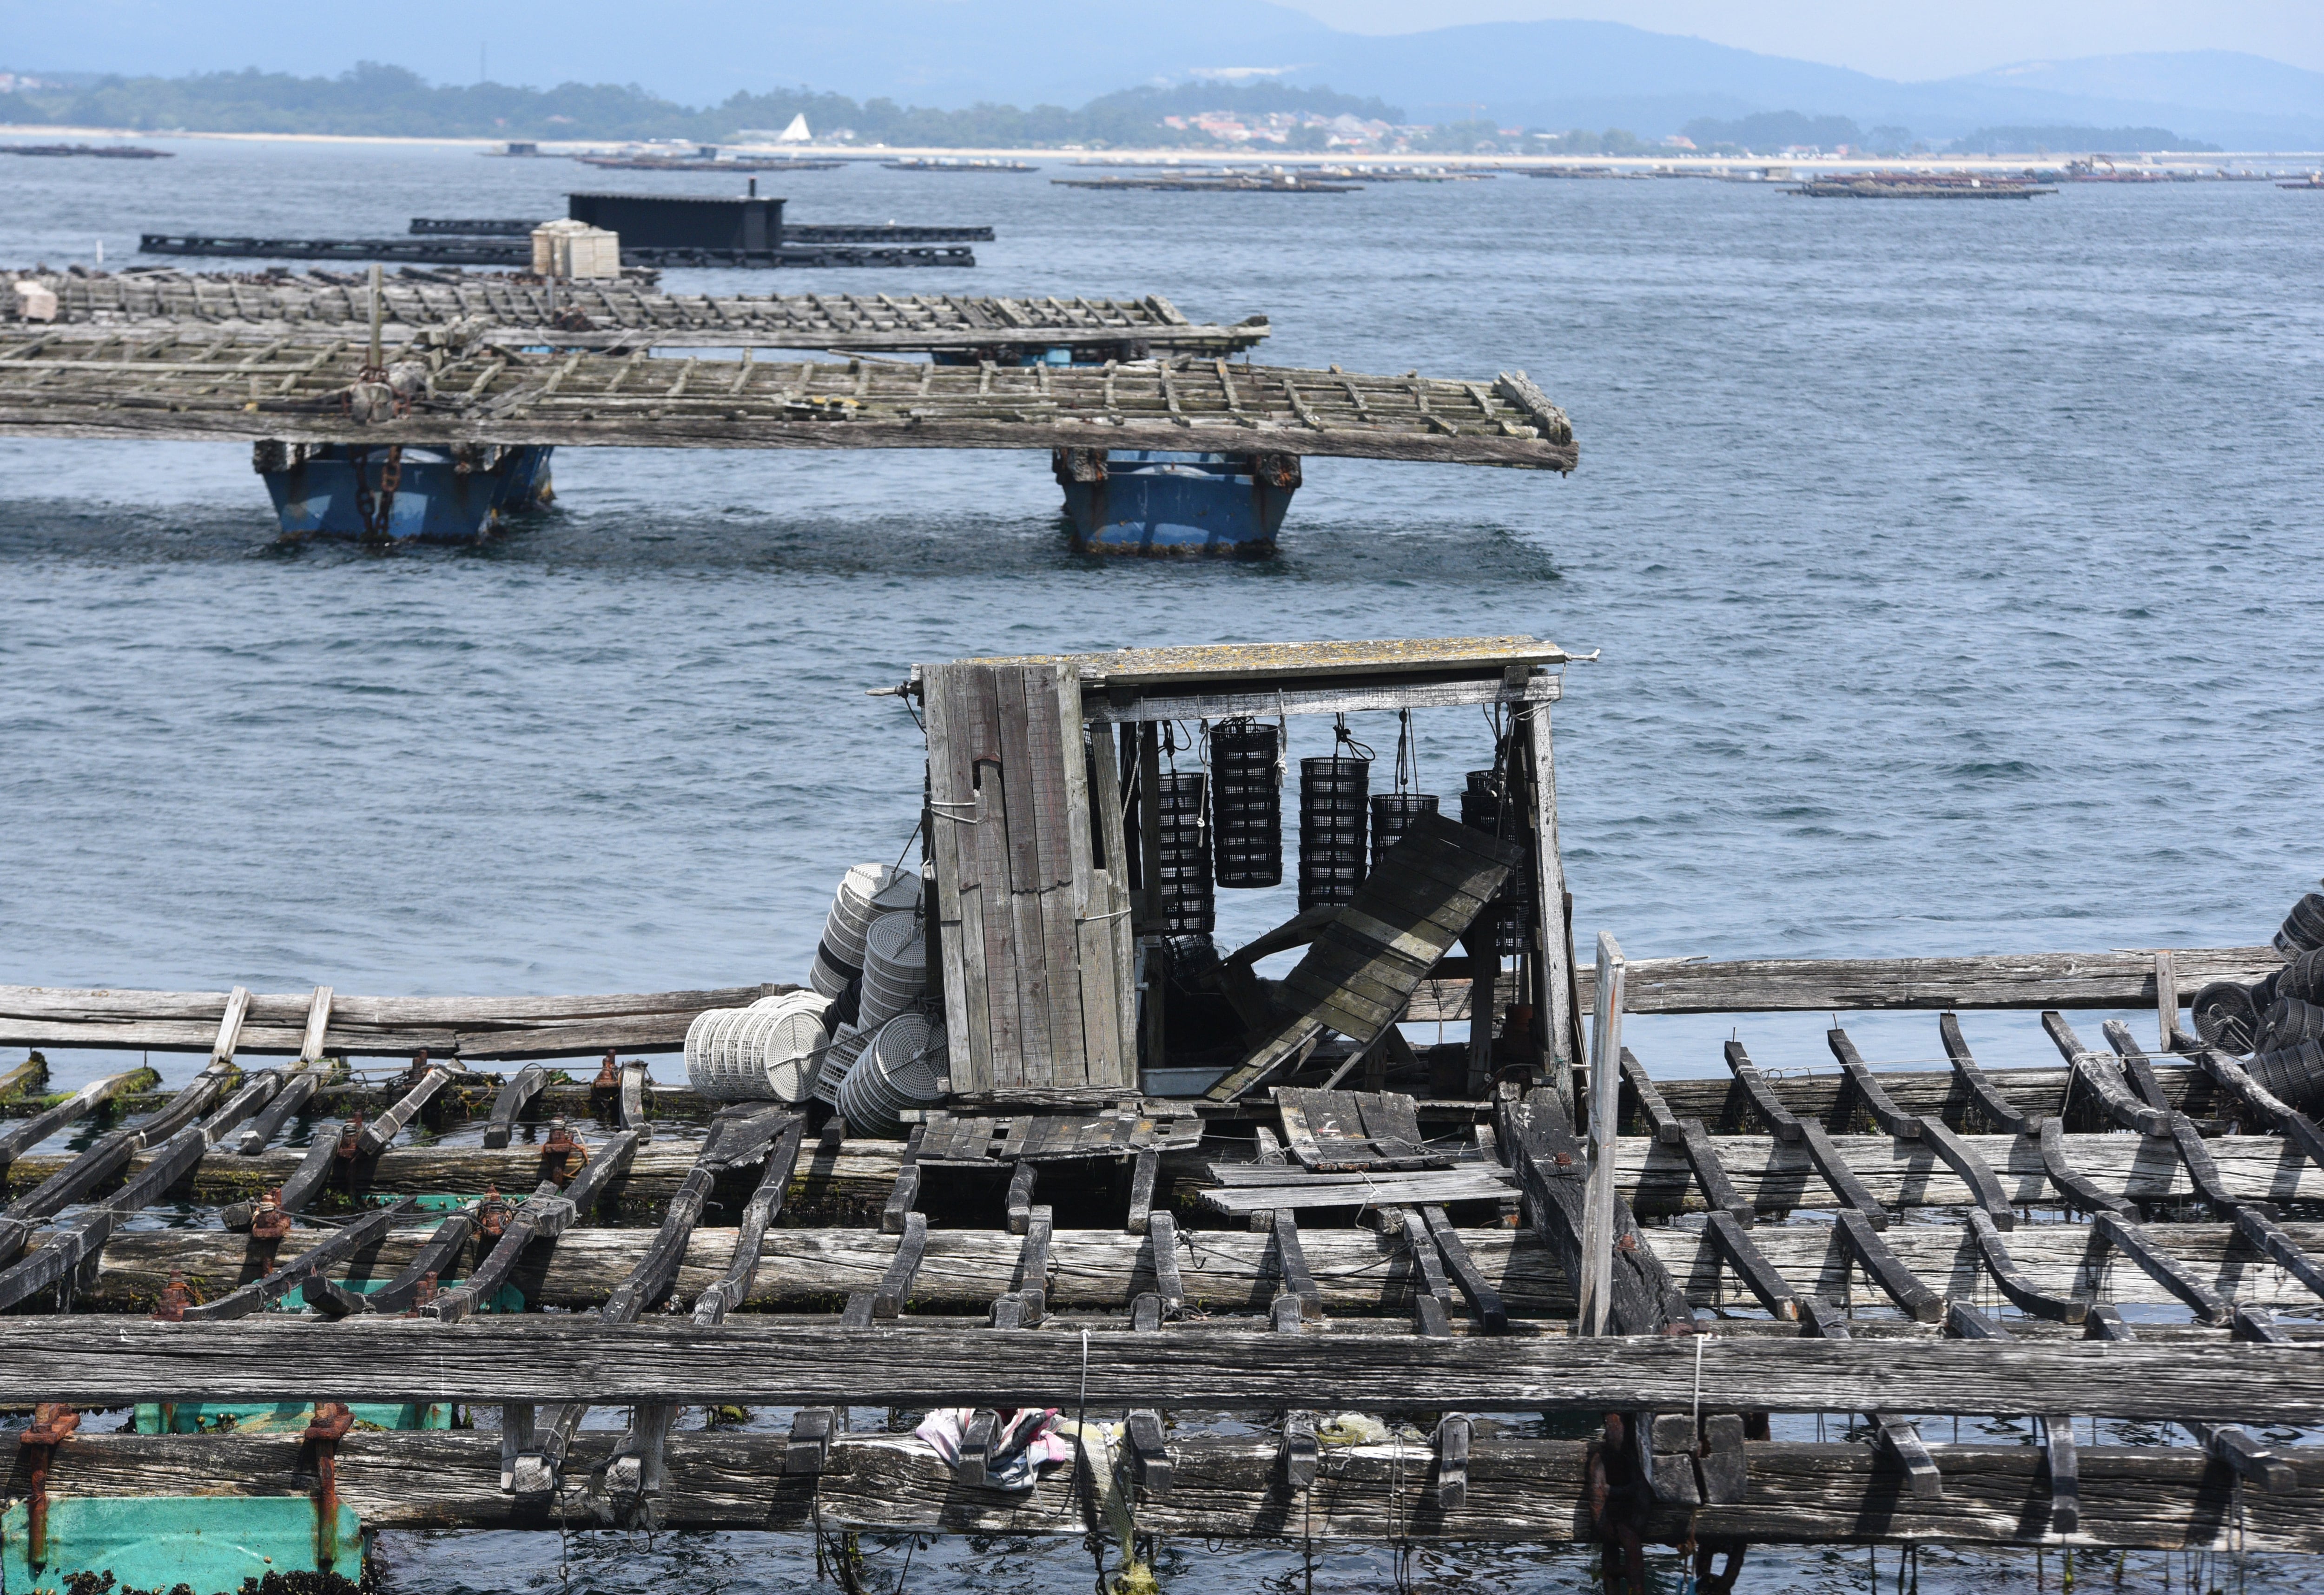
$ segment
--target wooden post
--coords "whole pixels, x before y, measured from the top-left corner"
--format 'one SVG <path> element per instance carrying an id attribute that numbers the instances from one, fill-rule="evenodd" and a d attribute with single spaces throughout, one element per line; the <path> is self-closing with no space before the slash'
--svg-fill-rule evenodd
<path id="1" fill-rule="evenodd" d="M 368 364 L 374 370 L 383 366 L 382 330 L 383 308 L 383 269 L 379 263 L 373 263 L 369 272 L 369 343 Z"/>
<path id="2" fill-rule="evenodd" d="M 1605 1335 L 1610 1305 L 1620 1049 L 1619 1029 L 1626 965 L 1620 948 L 1610 934 L 1601 932 L 1598 937 L 1594 1018 L 1590 1062 L 1591 1108 L 1588 1123 L 1590 1169 L 1585 1198 L 1582 1275 L 1578 1290 L 1582 1333 Z"/>
<path id="3" fill-rule="evenodd" d="M 2175 1044 L 2179 1032 L 2178 1014 L 2181 1006 L 2174 952 L 2162 949 L 2153 954 L 2160 1051 L 2167 1055 L 2176 1050 Z"/>
<path id="4" fill-rule="evenodd" d="M 1526 731 L 1532 813 L 1536 906 L 1535 1010 L 1545 1037 L 1541 1063 L 1550 1084 L 1572 1113 L 1573 1106 L 1574 1033 L 1578 1021 L 1573 1010 L 1572 948 L 1565 883 L 1558 840 L 1554 767 L 1549 705 L 1536 702 L 1519 712 Z"/>
<path id="5" fill-rule="evenodd" d="M 334 993 L 332 987 L 318 986 L 312 994 L 300 1057 L 301 1066 L 318 1064 L 322 1058 Z"/>
<path id="6" fill-rule="evenodd" d="M 1160 881 L 1160 725 L 1148 722 L 1139 724 L 1138 803 L 1142 896 L 1141 935 L 1160 936 L 1163 898 Z"/>

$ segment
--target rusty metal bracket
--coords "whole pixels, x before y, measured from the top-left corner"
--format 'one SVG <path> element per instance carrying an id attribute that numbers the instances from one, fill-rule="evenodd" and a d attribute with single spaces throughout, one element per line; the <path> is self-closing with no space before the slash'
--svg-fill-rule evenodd
<path id="1" fill-rule="evenodd" d="M 32 1424 L 20 1434 L 20 1444 L 31 1451 L 27 1501 L 28 1528 L 28 1563 L 32 1566 L 43 1565 L 47 1559 L 48 1472 L 56 1449 L 78 1425 L 80 1415 L 75 1408 L 60 1403 L 45 1403 L 36 1406 Z"/>
<path id="2" fill-rule="evenodd" d="M 337 1445 L 353 1425 L 351 1409 L 341 1402 L 317 1402 L 314 1406 L 312 1418 L 302 1436 L 302 1446 L 312 1446 L 317 1483 L 315 1488 L 317 1564 L 319 1571 L 329 1572 L 337 1556 L 337 1521 L 339 1506 L 336 1475 Z"/>

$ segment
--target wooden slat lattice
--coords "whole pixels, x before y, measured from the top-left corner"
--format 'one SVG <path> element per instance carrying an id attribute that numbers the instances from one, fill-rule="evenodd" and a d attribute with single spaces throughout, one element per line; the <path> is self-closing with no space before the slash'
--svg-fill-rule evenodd
<path id="1" fill-rule="evenodd" d="M 1518 376 L 1499 379 L 1489 414 L 1479 413 L 1462 384 L 1248 366 L 1238 372 L 1239 409 L 1217 383 L 1176 381 L 1181 373 L 1217 363 L 1149 362 L 1089 367 L 949 366 L 862 359 L 842 362 L 680 359 L 581 351 L 545 354 L 493 345 L 391 346 L 386 357 L 417 392 L 371 421 L 352 391 L 366 355 L 359 338 L 318 352 L 277 337 L 189 327 L 158 334 L 140 343 L 0 336 L 0 435 L 264 439 L 367 444 L 476 442 L 743 448 L 959 447 L 1165 448 L 1378 457 L 1571 471 L 1578 456 L 1566 417 Z M 1449 429 L 1421 406 L 1429 392 L 1458 396 L 1468 413 Z"/>

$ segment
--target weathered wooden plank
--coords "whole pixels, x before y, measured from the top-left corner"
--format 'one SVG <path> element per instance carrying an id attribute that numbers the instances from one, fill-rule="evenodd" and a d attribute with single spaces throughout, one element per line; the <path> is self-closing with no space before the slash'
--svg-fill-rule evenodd
<path id="1" fill-rule="evenodd" d="M 1635 959 L 1627 1004 L 1634 1013 L 1712 1013 L 2008 1010 L 2150 1008 L 2156 1000 L 2151 956 L 2141 953 L 2067 953 L 1904 959 L 1742 960 Z M 2282 965 L 2282 957 L 2272 947 L 2181 949 L 2174 954 L 2181 981 L 2200 984 L 2216 979 L 2254 982 Z M 1467 1016 L 1468 982 L 1434 982 L 1416 1005 L 1421 1017 L 1451 1020 Z M 1577 972 L 1580 1002 L 1594 1000 L 1587 971 Z"/>
<path id="2" fill-rule="evenodd" d="M 2040 1114 L 2030 1114 L 2009 1101 L 1977 1063 L 1963 1037 L 1956 1016 L 1949 1011 L 1940 1017 L 1941 1038 L 1958 1080 L 1989 1129 L 2011 1134 L 2034 1133 L 2038 1130 Z"/>
<path id="3" fill-rule="evenodd" d="M 1395 1019 L 1425 968 L 1425 963 L 1381 954 L 1380 945 L 1346 929 L 1347 923 L 1379 923 L 1425 938 L 1440 954 L 1476 911 L 1448 907 L 1460 890 L 1426 877 L 1432 861 L 1482 889 L 1471 901 L 1488 899 L 1517 860 L 1517 850 L 1487 839 L 1440 816 L 1420 816 L 1406 831 L 1394 854 L 1402 868 L 1377 872 L 1365 880 L 1339 917 L 1323 928 L 1285 984 L 1284 992 L 1296 1010 L 1278 1030 L 1249 1051 L 1242 1065 L 1222 1079 L 1208 1093 L 1212 1101 L 1228 1102 L 1261 1083 L 1326 1022 L 1363 1046 Z M 1328 971 L 1359 968 L 1393 1000 L 1375 1002 L 1351 991 Z M 1480 868 L 1472 862 L 1480 848 L 1496 861 Z M 1427 931 L 1417 923 L 1434 914 Z"/>
<path id="4" fill-rule="evenodd" d="M 1739 1040 L 1731 1039 L 1723 1046 L 1723 1056 L 1728 1066 L 1758 1119 L 1768 1133 L 1782 1142 L 1798 1142 L 1802 1138 L 1801 1127 L 1795 1117 L 1753 1063 Z"/>
<path id="5" fill-rule="evenodd" d="M 2132 1093 L 2116 1060 L 2085 1047 L 2077 1035 L 2057 1011 L 2043 1011 L 2042 1026 L 2058 1047 L 2079 1083 L 2091 1089 L 2116 1121 L 2144 1135 L 2167 1135 L 2167 1110 L 2148 1104 Z"/>
<path id="6" fill-rule="evenodd" d="M 1713 1213 L 1725 1212 L 1739 1224 L 1751 1224 L 1756 1212 L 1750 1202 L 1744 1198 L 1727 1174 L 1720 1151 L 1698 1118 L 1679 1120 L 1681 1149 L 1693 1173 L 1704 1203 Z"/>
<path id="7" fill-rule="evenodd" d="M 0 1172 L 4 1170 L 26 1149 L 133 1091 L 152 1084 L 157 1077 L 147 1068 L 111 1074 L 84 1085 L 62 1102 L 0 1132 Z"/>
<path id="8" fill-rule="evenodd" d="M 1587 1146 L 1589 1165 L 1581 1244 L 1580 1317 L 1586 1333 L 1601 1335 L 1610 1332 L 1617 1168 L 1618 1148 L 1620 1029 L 1626 962 L 1615 937 L 1601 930 L 1597 940 L 1593 1022 L 1590 1044 L 1591 1094 Z"/>
<path id="9" fill-rule="evenodd" d="M 328 1022 L 330 1050 L 345 1056 L 408 1055 L 418 1050 L 476 1060 L 576 1056 L 616 1047 L 624 1053 L 679 1051 L 690 1020 L 706 1008 L 743 1006 L 775 989 L 765 984 L 713 991 L 563 997 L 371 997 L 334 994 Z M 227 993 L 0 987 L 0 1044 L 188 1052 L 213 1052 Z M 305 1047 L 314 993 L 253 994 L 236 1039 L 237 1053 L 298 1056 Z"/>
<path id="10" fill-rule="evenodd" d="M 1090 1406 L 1279 1406 L 1311 1398 L 1357 1410 L 1400 1410 L 1417 1404 L 1471 1411 L 1683 1410 L 1700 1394 L 1705 1408 L 1984 1415 L 2021 1409 L 2032 1389 L 2049 1402 L 2101 1416 L 2301 1425 L 2324 1419 L 2309 1347 L 2241 1342 L 1827 1341 L 1715 1336 L 1699 1351 L 1689 1336 L 1428 1338 L 1350 1331 L 1317 1336 L 1168 1328 L 1144 1334 L 1109 1330 L 1086 1364 Z M 1075 1338 L 1013 1336 L 1004 1360 L 982 1331 L 899 1324 L 876 1334 L 824 1327 L 767 1327 L 739 1318 L 711 1330 L 670 1322 L 611 1326 L 555 1315 L 511 1315 L 450 1325 L 365 1316 L 327 1326 L 254 1318 L 220 1326 L 69 1316 L 18 1318 L 11 1325 L 11 1357 L 0 1366 L 0 1400 L 117 1406 L 137 1401 L 311 1399 L 319 1389 L 347 1400 L 806 1405 L 837 1388 L 861 1405 L 1027 1406 L 1077 1400 L 1085 1363 Z"/>
<path id="11" fill-rule="evenodd" d="M 1678 1145 L 1683 1141 L 1683 1130 L 1678 1120 L 1672 1112 L 1655 1083 L 1632 1051 L 1625 1046 L 1621 1054 L 1621 1082 L 1655 1139 L 1665 1145 Z"/>
<path id="12" fill-rule="evenodd" d="M 2324 1550 L 2324 1480 L 2294 1452 L 2291 1489 L 2248 1494 L 2239 1517 L 2200 1448 L 2085 1447 L 2079 1452 L 2080 1521 L 2070 1535 L 2054 1532 L 2050 1473 L 2039 1446 L 1944 1446 L 1946 1493 L 1926 1501 L 1898 1491 L 1899 1477 L 1863 1445 L 1760 1442 L 1743 1448 L 1748 1481 L 1740 1502 L 1702 1507 L 1692 1526 L 1702 1538 L 1759 1543 L 2035 1544 L 2230 1551 L 2234 1540 L 2260 1554 Z M 1183 1537 L 1377 1543 L 1385 1538 L 1568 1544 L 1591 1537 L 1583 1500 L 1587 1443 L 1508 1436 L 1475 1424 L 1462 1501 L 1451 1507 L 1425 1482 L 1434 1458 L 1425 1445 L 1335 1448 L 1330 1466 L 1287 1478 L 1277 1439 L 1179 1434 L 1171 1439 L 1172 1494 L 1139 1503 L 1140 1530 Z M 906 1436 L 827 1434 L 814 1471 L 786 1471 L 793 1437 L 779 1433 L 684 1430 L 669 1436 L 663 1517 L 671 1529 L 813 1530 L 1082 1535 L 1093 1529 L 1072 1470 L 1056 1470 L 1030 1492 L 966 1489 L 932 1452 Z M 559 1511 L 501 1493 L 499 1437 L 489 1432 L 356 1432 L 338 1443 L 337 1489 L 368 1528 L 554 1530 Z M 312 1488 L 297 1442 L 277 1436 L 82 1434 L 55 1452 L 50 1486 L 62 1495 L 99 1498 L 205 1493 L 302 1496 Z M 607 1431 L 576 1435 L 570 1469 L 578 1477 L 605 1462 L 621 1437 Z M 1648 1523 L 1649 1540 L 1674 1544 L 1688 1529 L 1687 1513 L 1669 1511 Z M 24 1461 L 10 1456 L 12 1495 L 24 1494 Z"/>
<path id="13" fill-rule="evenodd" d="M 1780 1272 L 1766 1258 L 1732 1212 L 1719 1207 L 1708 1215 L 1703 1235 L 1718 1262 L 1733 1270 L 1762 1308 L 1777 1319 L 1795 1319 L 1799 1311 L 1796 1294 Z"/>
<path id="14" fill-rule="evenodd" d="M 1520 1101 L 1511 1096 L 1501 1100 L 1498 1139 L 1508 1154 L 1523 1196 L 1529 1227 L 1554 1254 L 1568 1280 L 1578 1285 L 1583 1268 L 1583 1152 L 1554 1089 L 1537 1088 Z M 1616 1243 L 1605 1323 L 1618 1334 L 1666 1333 L 1695 1327 L 1690 1310 L 1627 1205 L 1618 1201 L 1611 1217 Z"/>
<path id="15" fill-rule="evenodd" d="M 1517 713 L 1524 730 L 1525 764 L 1531 803 L 1530 829 L 1535 871 L 1534 1005 L 1544 1022 L 1543 1069 L 1554 1091 L 1570 1105 L 1573 1095 L 1572 1072 L 1581 1055 L 1579 1004 L 1576 998 L 1570 916 L 1557 826 L 1554 760 L 1548 703 L 1539 701 Z"/>
<path id="16" fill-rule="evenodd" d="M 2005 1297 L 2028 1315 L 2061 1323 L 2079 1323 L 2087 1316 L 2088 1304 L 2043 1293 L 2016 1267 L 1991 1217 L 1979 1209 L 1970 1210 L 1968 1227 L 1988 1271 Z"/>
<path id="17" fill-rule="evenodd" d="M 1022 1273 L 1036 1205 L 1029 1212 L 1027 1240 L 984 1231 L 934 1229 L 912 1292 L 911 1310 L 924 1314 L 980 1314 L 996 1295 L 1046 1285 L 1059 1310 L 1118 1310 L 1155 1284 L 1140 1238 L 1105 1231 L 1064 1230 L 1042 1243 L 1039 1279 Z M 762 1266 L 729 1305 L 763 1312 L 822 1312 L 881 1281 L 895 1243 L 872 1227 L 762 1230 Z M 183 1271 L 198 1299 L 208 1299 L 254 1277 L 245 1238 L 218 1231 L 116 1232 L 106 1243 L 84 1307 L 103 1312 L 149 1312 L 173 1268 Z M 1303 1230 L 1304 1252 L 1330 1316 L 1402 1315 L 1416 1292 L 1433 1290 L 1425 1267 L 1416 1282 L 1396 1239 L 1353 1228 Z M 2177 1300 L 2139 1270 L 2113 1258 L 2085 1225 L 2038 1224 L 2010 1236 L 2013 1266 L 2046 1298 L 2147 1305 Z M 540 1248 L 510 1276 L 531 1302 L 562 1310 L 595 1306 L 633 1268 L 649 1244 L 651 1231 L 573 1228 Z M 1179 1231 L 1181 1286 L 1187 1303 L 1213 1314 L 1264 1312 L 1275 1291 L 1266 1231 Z M 2315 1299 L 2301 1280 L 2222 1224 L 2148 1226 L 2168 1251 L 2224 1298 L 2296 1308 Z M 1568 1318 L 1573 1299 L 1554 1256 L 1530 1234 L 1495 1226 L 1457 1231 L 1462 1249 L 1512 1318 Z M 1837 1296 L 1848 1288 L 1849 1262 L 1829 1225 L 1757 1227 L 1746 1232 L 1782 1295 L 1804 1289 Z M 1915 1275 L 1949 1297 L 1972 1300 L 1988 1289 L 1987 1266 L 1970 1232 L 1957 1225 L 1894 1227 L 1882 1239 Z M 1732 1295 L 1736 1265 L 1705 1231 L 1651 1227 L 1640 1231 L 1694 1304 L 1706 1307 Z M 733 1230 L 696 1230 L 680 1260 L 675 1293 L 692 1299 L 720 1284 L 743 1242 Z M 433 1239 L 428 1229 L 395 1230 L 332 1274 L 335 1279 L 375 1280 L 398 1275 Z M 2324 1225 L 2292 1225 L 2287 1234 L 2324 1250 Z M 461 1277 L 461 1267 L 447 1263 L 444 1277 Z"/>
<path id="18" fill-rule="evenodd" d="M 483 1143 L 488 1148 L 505 1148 L 510 1144 L 517 1120 L 529 1104 L 540 1094 L 548 1083 L 547 1071 L 538 1065 L 529 1065 L 514 1074 L 495 1095 L 488 1125 L 484 1133 Z"/>
<path id="19" fill-rule="evenodd" d="M 988 674 L 963 665 L 953 671 L 958 742 L 968 762 L 968 777 L 976 802 L 974 825 L 964 838 L 970 855 L 964 864 L 964 915 L 969 917 L 968 899 L 975 899 L 973 915 L 982 932 L 982 973 L 986 992 L 993 1088 L 998 1089 L 1040 1083 L 1025 1074 L 1023 1039 L 1029 1020 L 1024 1011 L 1016 954 L 1016 923 L 1009 889 L 1005 779 L 1001 773 L 998 710 Z"/>
<path id="20" fill-rule="evenodd" d="M 1325 687 L 1290 687 L 1242 691 L 1185 692 L 1146 687 L 1121 704 L 1096 697 L 1086 700 L 1089 719 L 1099 724 L 1129 724 L 1172 720 L 1220 719 L 1246 715 L 1375 713 L 1485 705 L 1538 707 L 1559 698 L 1562 682 L 1556 675 L 1538 674 L 1512 687 L 1499 672 L 1469 679 L 1401 682 L 1373 679 Z"/>
<path id="21" fill-rule="evenodd" d="M 1060 690 L 1078 691 L 1066 667 L 1034 667 L 1012 672 L 1014 679 L 1000 683 L 1004 695 L 1013 687 L 1022 717 L 1026 787 L 1029 796 L 1043 961 L 1048 998 L 1048 1083 L 1067 1085 L 1087 1084 L 1087 1043 L 1083 1013 L 1080 920 L 1086 899 L 1087 812 L 1069 804 L 1065 752 L 1057 705 Z M 1082 755 L 1078 735 L 1072 746 L 1074 775 L 1081 774 Z M 1080 867 L 1076 870 L 1075 838 L 1080 840 Z"/>
<path id="22" fill-rule="evenodd" d="M 1884 1294 L 1905 1314 L 1921 1323 L 1936 1323 L 1942 1316 L 1944 1303 L 1904 1264 L 1862 1212 L 1845 1207 L 1836 1214 L 1835 1232 L 1840 1241 Z"/>
<path id="23" fill-rule="evenodd" d="M 1120 769 L 1111 736 L 1093 727 L 1090 734 L 1091 765 L 1095 779 L 1089 798 L 1096 812 L 1098 844 L 1104 857 L 1100 875 L 1105 889 L 1104 902 L 1092 912 L 1102 912 L 1111 967 L 1107 990 L 1115 1006 L 1112 1028 L 1115 1059 L 1111 1078 L 1132 1083 L 1137 1077 L 1136 925 L 1130 885 L 1131 866 Z"/>
<path id="24" fill-rule="evenodd" d="M 2169 1139 L 2058 1133 L 2052 1122 L 2041 1137 L 1963 1136 L 1960 1141 L 1991 1170 L 2006 1203 L 2057 1206 L 2061 1199 L 2043 1157 L 2043 1142 L 2052 1139 L 2076 1175 L 2078 1190 L 2064 1199 L 2085 1210 L 2128 1201 L 2186 1201 L 2199 1194 Z M 1843 1167 L 1872 1207 L 1884 1208 L 1974 1204 L 1977 1195 L 1927 1145 L 1877 1137 L 1824 1137 L 1836 1167 Z M 1805 1142 L 1789 1146 L 1757 1136 L 1712 1137 L 1727 1173 L 1739 1193 L 1762 1212 L 1830 1206 L 1845 1201 L 1821 1175 Z M 2217 1137 L 2205 1142 L 2227 1193 L 2237 1202 L 2286 1202 L 2324 1199 L 2324 1174 L 2280 1137 Z M 1656 1215 L 1702 1209 L 1703 1202 L 1683 1149 L 1625 1139 L 1618 1183 L 1641 1212 Z"/>

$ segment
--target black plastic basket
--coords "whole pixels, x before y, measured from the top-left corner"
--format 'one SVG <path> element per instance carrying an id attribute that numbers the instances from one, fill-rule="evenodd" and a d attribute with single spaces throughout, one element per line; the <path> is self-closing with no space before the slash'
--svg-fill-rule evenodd
<path id="1" fill-rule="evenodd" d="M 1371 864 L 1376 869 L 1388 851 L 1401 838 L 1406 829 L 1417 816 L 1440 812 L 1440 798 L 1436 794 L 1386 793 L 1370 798 Z"/>
<path id="2" fill-rule="evenodd" d="M 1213 730 L 1210 741 L 1213 812 L 1213 847 L 1216 884 L 1221 888 L 1254 889 L 1280 885 L 1284 874 L 1278 730 L 1275 725 L 1232 720 Z"/>
<path id="3" fill-rule="evenodd" d="M 1159 810 L 1157 865 L 1163 931 L 1171 935 L 1208 933 L 1215 929 L 1215 899 L 1212 887 L 1211 838 L 1205 810 L 1207 779 L 1202 772 L 1165 773 L 1161 776 L 1157 794 Z"/>
<path id="4" fill-rule="evenodd" d="M 1367 871 L 1370 761 L 1342 754 L 1301 761 L 1299 908 L 1350 901 Z"/>

